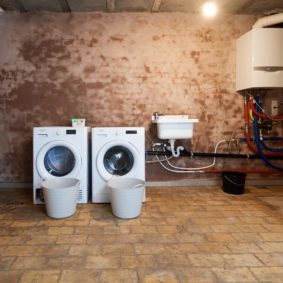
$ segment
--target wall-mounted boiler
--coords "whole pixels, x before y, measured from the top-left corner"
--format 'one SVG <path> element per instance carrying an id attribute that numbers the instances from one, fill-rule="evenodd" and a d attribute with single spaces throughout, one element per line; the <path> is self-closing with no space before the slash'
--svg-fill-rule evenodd
<path id="1" fill-rule="evenodd" d="M 282 26 L 283 20 L 283 13 L 278 13 L 261 18 L 256 21 L 252 28 L 252 30 L 246 33 L 237 39 L 236 46 L 236 90 L 241 91 L 246 89 L 259 88 L 283 88 L 283 30 Z"/>
<path id="2" fill-rule="evenodd" d="M 236 90 L 239 91 L 254 88 L 283 88 L 283 28 L 260 28 L 254 28 L 237 39 L 236 46 Z"/>

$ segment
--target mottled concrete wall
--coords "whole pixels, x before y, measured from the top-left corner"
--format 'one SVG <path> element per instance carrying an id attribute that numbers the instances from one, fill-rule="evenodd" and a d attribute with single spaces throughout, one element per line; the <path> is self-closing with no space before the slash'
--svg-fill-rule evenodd
<path id="1" fill-rule="evenodd" d="M 71 117 L 86 117 L 88 126 L 145 126 L 151 139 L 155 139 L 155 129 L 151 125 L 151 114 L 156 111 L 167 114 L 187 114 L 201 121 L 194 127 L 194 137 L 189 146 L 198 151 L 212 151 L 216 142 L 220 139 L 230 137 L 233 131 L 243 125 L 242 97 L 235 93 L 235 39 L 249 29 L 256 18 L 249 16 L 224 16 L 212 21 L 207 21 L 196 15 L 178 13 L 168 14 L 129 13 L 115 14 L 8 14 L 0 16 L 0 100 L 1 116 L 0 181 L 9 182 L 28 182 L 32 180 L 32 128 L 36 126 L 69 125 Z M 149 165 L 147 176 L 149 180 L 177 178 L 169 175 L 157 166 Z M 146 149 L 150 149 L 148 140 Z"/>

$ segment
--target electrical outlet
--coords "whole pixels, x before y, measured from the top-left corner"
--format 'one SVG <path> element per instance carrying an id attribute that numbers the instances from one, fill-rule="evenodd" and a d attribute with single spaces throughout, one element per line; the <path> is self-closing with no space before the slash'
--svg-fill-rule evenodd
<path id="1" fill-rule="evenodd" d="M 272 116 L 277 115 L 278 115 L 278 101 L 276 100 L 272 100 L 271 103 L 271 115 L 274 115 Z"/>

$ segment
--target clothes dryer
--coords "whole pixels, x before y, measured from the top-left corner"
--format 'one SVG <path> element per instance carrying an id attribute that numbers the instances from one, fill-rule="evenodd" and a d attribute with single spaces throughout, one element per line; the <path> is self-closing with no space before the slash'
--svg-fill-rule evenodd
<path id="1" fill-rule="evenodd" d="M 85 127 L 35 127 L 33 130 L 33 200 L 34 204 L 44 203 L 43 195 L 41 185 L 42 180 L 53 178 L 71 177 L 80 180 L 79 192 L 77 202 L 80 203 L 87 203 L 88 199 L 89 191 L 88 187 L 89 183 L 88 176 L 89 164 L 89 128 Z"/>
<path id="2" fill-rule="evenodd" d="M 107 189 L 107 182 L 112 178 L 116 176 L 136 178 L 145 181 L 145 130 L 141 127 L 104 127 L 102 128 L 92 128 L 92 203 L 110 203 L 110 198 Z"/>

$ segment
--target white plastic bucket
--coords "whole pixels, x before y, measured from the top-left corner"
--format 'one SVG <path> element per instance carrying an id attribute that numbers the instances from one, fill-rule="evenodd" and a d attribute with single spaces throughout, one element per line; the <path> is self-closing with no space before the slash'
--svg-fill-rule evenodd
<path id="1" fill-rule="evenodd" d="M 72 178 L 60 178 L 56 179 L 49 179 L 42 182 L 43 193 L 44 197 L 47 215 L 52 218 L 63 218 L 68 217 L 72 215 L 76 212 L 76 208 L 77 200 L 79 189 L 79 180 Z"/>
<path id="2" fill-rule="evenodd" d="M 127 219 L 138 217 L 141 213 L 142 205 L 144 194 L 145 186 L 145 182 L 141 180 L 133 178 L 126 178 L 121 177 L 117 178 L 113 178 L 107 183 L 110 196 L 111 203 L 112 209 L 112 213 L 117 217 Z"/>

